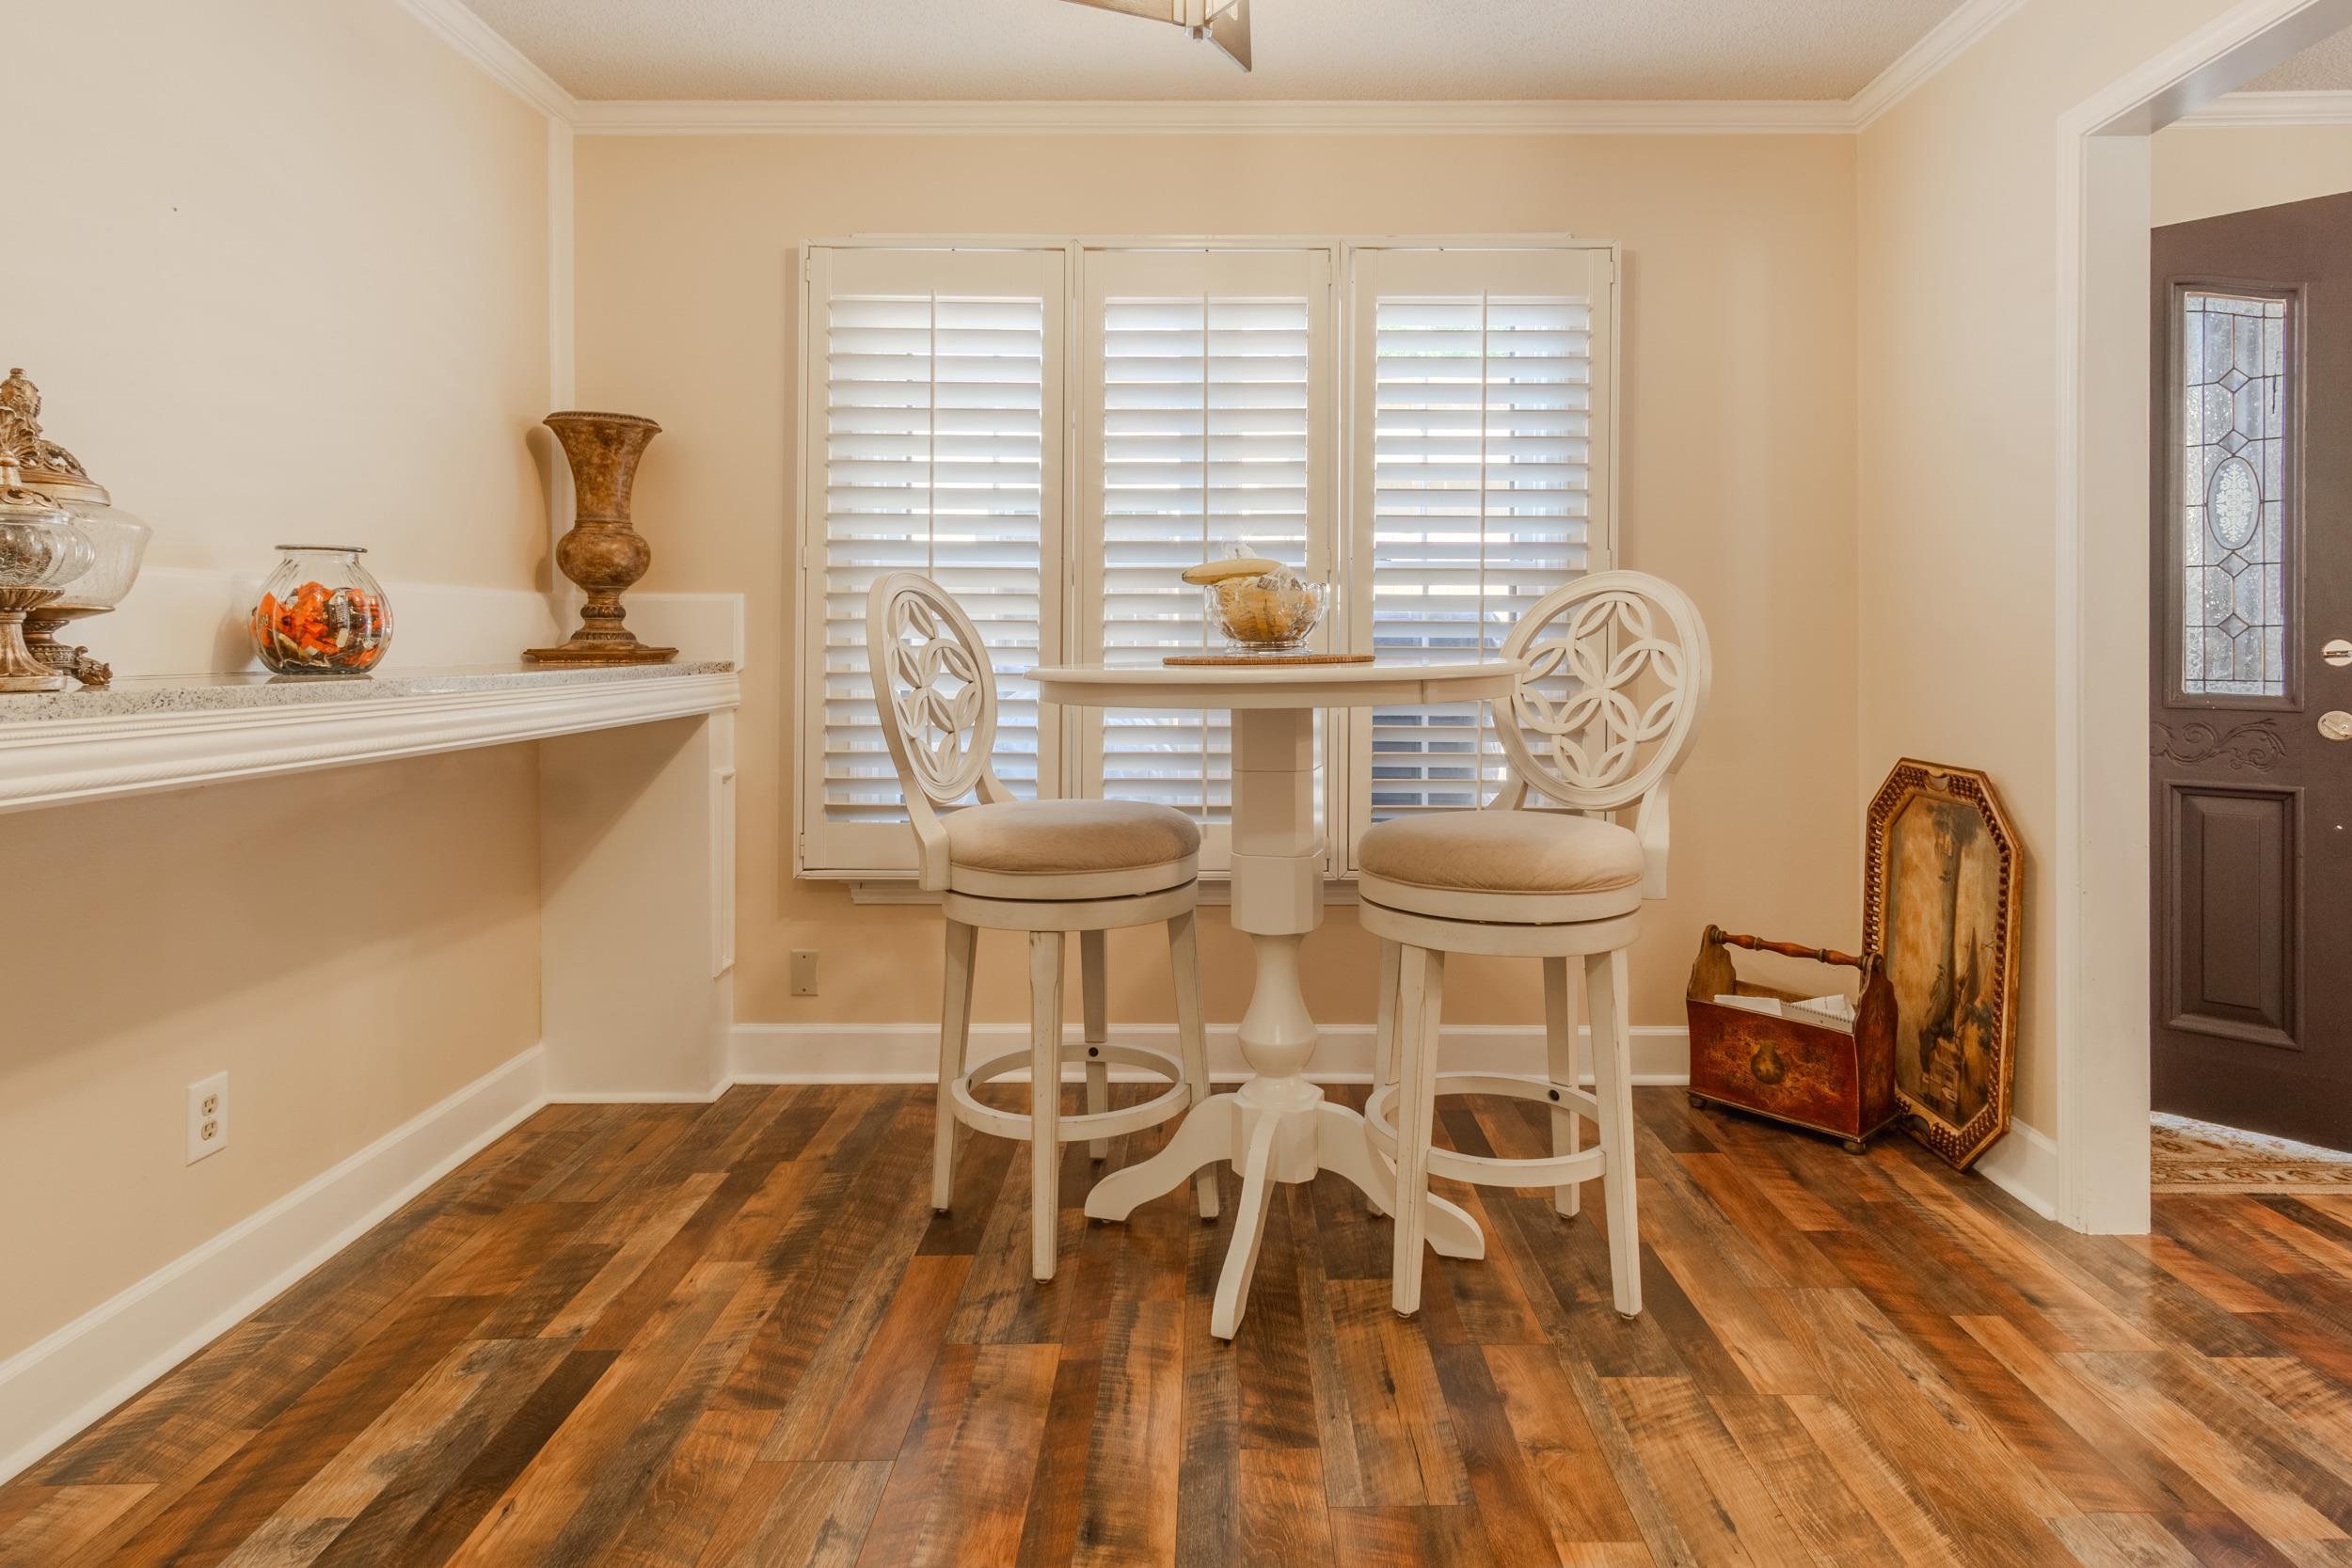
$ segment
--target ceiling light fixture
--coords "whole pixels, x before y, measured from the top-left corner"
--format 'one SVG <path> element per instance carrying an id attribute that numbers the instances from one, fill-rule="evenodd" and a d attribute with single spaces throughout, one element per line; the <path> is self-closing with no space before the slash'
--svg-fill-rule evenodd
<path id="1" fill-rule="evenodd" d="M 1212 41 L 1246 72 L 1251 71 L 1251 59 L 1248 0 L 1070 0 L 1073 3 L 1184 26 L 1196 38 Z"/>

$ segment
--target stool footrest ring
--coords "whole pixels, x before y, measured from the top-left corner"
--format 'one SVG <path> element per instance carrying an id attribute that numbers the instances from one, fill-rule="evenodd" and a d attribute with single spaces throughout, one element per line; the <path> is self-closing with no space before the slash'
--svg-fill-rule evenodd
<path id="1" fill-rule="evenodd" d="M 1597 1147 L 1572 1154 L 1530 1158 L 1484 1157 L 1434 1147 L 1429 1150 L 1429 1173 L 1477 1185 L 1525 1188 L 1548 1188 L 1597 1179 L 1606 1165 L 1605 1150 Z M 1438 1074 L 1437 1096 L 1493 1095 L 1564 1106 L 1597 1120 L 1597 1101 L 1592 1093 L 1538 1080 L 1485 1074 Z M 1367 1140 L 1391 1164 L 1396 1160 L 1397 1137 L 1391 1110 L 1400 1085 L 1375 1085 L 1363 1110 Z"/>
<path id="2" fill-rule="evenodd" d="M 1189 1105 L 1193 1086 L 1184 1082 L 1184 1067 L 1175 1056 L 1148 1047 L 1098 1043 L 1064 1046 L 1060 1056 L 1064 1065 L 1092 1061 L 1144 1068 L 1168 1080 L 1169 1087 L 1140 1104 L 1101 1112 L 1058 1117 L 1056 1141 L 1062 1144 L 1118 1136 L 1163 1123 L 1181 1114 Z M 1031 1116 L 980 1103 L 972 1091 L 977 1085 L 1030 1067 L 1033 1053 L 1026 1048 L 982 1061 L 951 1082 L 950 1091 L 957 1121 L 993 1135 L 1027 1141 L 1032 1138 Z"/>

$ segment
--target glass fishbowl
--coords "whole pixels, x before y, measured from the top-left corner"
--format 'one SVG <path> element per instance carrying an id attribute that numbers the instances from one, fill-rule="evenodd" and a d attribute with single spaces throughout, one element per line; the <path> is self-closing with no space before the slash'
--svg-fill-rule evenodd
<path id="1" fill-rule="evenodd" d="M 279 546 L 284 557 L 264 584 L 248 626 L 258 657 L 274 674 L 294 676 L 355 676 L 367 674 L 381 661 L 389 645 L 393 625 L 381 586 L 358 561 L 365 549 L 355 546 Z"/>

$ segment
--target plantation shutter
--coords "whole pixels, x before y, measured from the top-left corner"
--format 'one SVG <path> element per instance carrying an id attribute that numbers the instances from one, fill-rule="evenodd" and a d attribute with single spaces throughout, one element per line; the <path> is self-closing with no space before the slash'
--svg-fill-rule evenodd
<path id="1" fill-rule="evenodd" d="M 892 870 L 913 865 L 913 840 L 866 671 L 865 605 L 872 582 L 891 570 L 918 570 L 956 595 L 986 641 L 1000 692 L 994 767 L 1009 788 L 1022 798 L 1058 794 L 1059 737 L 1041 730 L 1038 700 L 1022 673 L 1060 647 L 1060 391 L 1063 357 L 1062 251 L 818 249 L 810 253 L 804 387 L 803 618 L 804 669 L 803 861 L 809 871 Z"/>
<path id="2" fill-rule="evenodd" d="M 1079 574 L 1076 657 L 1152 662 L 1168 652 L 1213 650 L 1220 644 L 1199 589 L 1179 580 L 1184 567 L 1239 551 L 1271 558 L 1317 574 L 1330 570 L 1329 250 L 1113 250 L 1084 253 Z M 1232 786 L 1230 715 L 1222 711 L 1113 710 L 1078 714 L 1084 788 L 1108 797 L 1152 801 L 1188 812 L 1211 831 L 1206 863 L 1222 864 Z"/>
<path id="3" fill-rule="evenodd" d="M 1351 435 L 1355 503 L 1351 581 L 1370 611 L 1358 625 L 1359 644 L 1379 654 L 1493 655 L 1530 606 L 1575 575 L 1607 566 L 1613 259 L 1605 248 L 1360 250 L 1353 255 L 1354 378 L 1357 394 Z M 1492 796 L 1507 775 L 1504 756 L 1484 704 L 1381 707 L 1358 720 L 1351 817 L 1356 826 L 1417 813 L 1474 807 Z"/>

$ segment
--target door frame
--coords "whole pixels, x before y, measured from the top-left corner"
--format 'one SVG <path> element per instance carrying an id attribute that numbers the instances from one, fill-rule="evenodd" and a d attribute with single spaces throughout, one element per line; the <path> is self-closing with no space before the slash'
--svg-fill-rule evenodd
<path id="1" fill-rule="evenodd" d="M 2137 1234 L 2149 1228 L 2151 847 L 2146 804 L 2150 765 L 2145 716 L 2152 625 L 2145 591 L 2151 569 L 2150 281 L 2152 216 L 2150 138 L 2155 131 L 2352 24 L 2352 0 L 2246 0 L 2078 103 L 2057 121 L 2058 430 L 2054 579 L 2057 635 L 2058 822 L 2055 847 L 2058 1072 L 2056 1217 L 2077 1230 Z M 2098 591 L 2120 577 L 2136 586 L 2128 595 Z"/>

